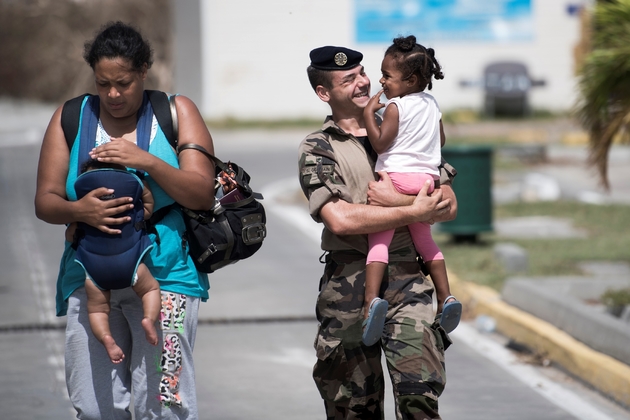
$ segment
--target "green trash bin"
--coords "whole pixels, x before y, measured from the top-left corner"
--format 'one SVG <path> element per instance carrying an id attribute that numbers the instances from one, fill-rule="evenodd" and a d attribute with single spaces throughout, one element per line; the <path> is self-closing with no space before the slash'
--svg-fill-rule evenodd
<path id="1" fill-rule="evenodd" d="M 493 231 L 492 216 L 492 194 L 491 190 L 492 182 L 492 148 L 485 146 L 448 146 L 442 149 L 442 157 L 458 171 L 453 183 L 453 188 L 457 198 L 458 212 L 455 220 L 439 224 L 440 231 L 452 234 L 456 242 L 469 241 L 476 241 L 479 233 Z"/>

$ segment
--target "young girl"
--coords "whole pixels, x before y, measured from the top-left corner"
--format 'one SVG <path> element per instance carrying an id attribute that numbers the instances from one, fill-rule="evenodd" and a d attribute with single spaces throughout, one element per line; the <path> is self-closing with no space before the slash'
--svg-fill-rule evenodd
<path id="1" fill-rule="evenodd" d="M 370 143 L 379 155 L 376 165 L 376 171 L 387 171 L 397 191 L 406 194 L 417 194 L 425 183 L 430 183 L 429 193 L 439 186 L 439 166 L 441 162 L 441 149 L 445 141 L 440 110 L 434 98 L 423 90 L 432 88 L 432 78 L 443 79 L 441 68 L 434 55 L 434 50 L 416 43 L 415 36 L 397 37 L 386 51 L 382 64 L 381 91 L 371 98 L 364 111 L 366 126 Z M 367 259 L 363 341 L 367 345 L 372 345 L 380 339 L 388 306 L 386 301 L 378 297 L 381 283 L 388 261 L 388 248 L 394 234 L 393 230 L 369 235 L 370 250 Z M 416 249 L 423 259 L 435 285 L 442 325 L 448 333 L 458 325 L 461 314 L 461 304 L 451 295 L 443 255 L 431 237 L 430 225 L 426 223 L 417 223 L 408 226 Z M 379 128 L 374 113 L 385 106 L 382 123 Z M 383 92 L 389 101 L 385 104 L 380 104 L 379 99 Z"/>

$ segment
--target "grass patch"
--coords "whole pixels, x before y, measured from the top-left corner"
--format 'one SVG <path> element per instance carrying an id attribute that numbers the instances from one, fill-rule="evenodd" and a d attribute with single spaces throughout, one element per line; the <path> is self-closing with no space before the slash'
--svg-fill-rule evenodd
<path id="1" fill-rule="evenodd" d="M 495 219 L 511 217 L 538 216 L 550 216 L 571 219 L 576 228 L 585 229 L 588 233 L 588 238 L 552 239 L 499 238 L 495 233 L 480 234 L 478 242 L 474 244 L 455 244 L 449 234 L 437 233 L 433 236 L 445 255 L 447 266 L 463 280 L 485 285 L 500 290 L 509 275 L 494 258 L 493 247 L 498 242 L 513 242 L 524 248 L 528 252 L 529 268 L 524 275 L 535 276 L 572 275 L 581 274 L 578 263 L 584 261 L 620 261 L 630 263 L 630 207 L 622 205 L 614 205 L 600 206 L 582 203 L 559 201 L 560 202 L 517 203 L 495 206 L 494 211 Z"/>
<path id="2" fill-rule="evenodd" d="M 442 115 L 443 122 L 455 124 L 462 123 L 472 123 L 482 121 L 512 121 L 535 120 L 549 120 L 561 117 L 565 117 L 571 115 L 569 112 L 556 112 L 545 109 L 533 109 L 527 116 L 501 115 L 491 116 L 486 114 L 481 110 L 473 108 L 462 108 L 460 109 L 453 109 L 444 111 Z"/>
<path id="3" fill-rule="evenodd" d="M 507 136 L 486 136 L 482 137 L 468 136 L 457 137 L 459 136 L 448 137 L 446 140 L 446 145 L 443 147 L 458 146 L 487 146 L 495 148 L 506 145 L 510 145 L 514 144 Z"/>
<path id="4" fill-rule="evenodd" d="M 494 257 L 492 249 L 495 243 L 495 238 L 493 234 L 483 234 L 476 243 L 470 244 L 466 244 L 456 243 L 452 241 L 451 236 L 443 233 L 435 233 L 433 236 L 435 241 L 443 253 L 445 258 L 447 267 L 449 271 L 453 271 L 462 280 L 488 286 L 500 290 L 507 276 L 507 274 Z"/>
<path id="5" fill-rule="evenodd" d="M 221 129 L 272 129 L 303 128 L 316 129 L 320 128 L 323 123 L 325 115 L 323 114 L 320 118 L 265 119 L 241 119 L 230 117 L 219 119 L 206 119 L 206 123 L 210 128 Z M 529 115 L 525 117 L 498 117 L 494 118 L 486 116 L 475 109 L 458 109 L 445 112 L 442 117 L 445 123 L 460 124 L 474 123 L 482 121 L 520 121 L 529 120 L 533 121 L 551 119 L 562 117 L 564 114 L 556 114 L 543 110 L 535 110 Z M 472 142 L 475 144 L 483 144 L 488 142 L 501 144 L 508 143 L 508 140 L 503 138 L 491 139 L 484 137 L 474 138 L 474 137 L 455 139 L 448 136 L 447 143 L 453 141 L 464 144 Z"/>
<path id="6" fill-rule="evenodd" d="M 208 127 L 216 129 L 270 129 L 306 128 L 314 130 L 320 128 L 324 121 L 323 117 L 320 119 L 309 119 L 305 118 L 299 119 L 258 120 L 244 120 L 232 118 L 228 118 L 217 120 L 205 120 Z"/>

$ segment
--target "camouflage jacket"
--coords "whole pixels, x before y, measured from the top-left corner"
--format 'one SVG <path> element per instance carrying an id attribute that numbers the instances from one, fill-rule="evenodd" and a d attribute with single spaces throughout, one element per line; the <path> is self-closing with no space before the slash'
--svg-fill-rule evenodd
<path id="1" fill-rule="evenodd" d="M 322 222 L 319 212 L 323 205 L 331 199 L 337 197 L 353 204 L 367 204 L 368 183 L 379 178 L 374 171 L 375 156 L 369 156 L 361 142 L 354 136 L 345 132 L 328 116 L 321 129 L 308 135 L 299 145 L 299 179 L 302 190 L 309 201 L 309 213 L 316 222 Z M 321 249 L 329 251 L 353 250 L 367 255 L 368 249 L 367 235 L 335 235 L 323 226 Z M 390 260 L 415 258 L 415 251 L 407 227 L 402 227 L 397 229 L 390 247 Z M 445 170 L 444 175 L 440 181 L 450 182 Z"/>

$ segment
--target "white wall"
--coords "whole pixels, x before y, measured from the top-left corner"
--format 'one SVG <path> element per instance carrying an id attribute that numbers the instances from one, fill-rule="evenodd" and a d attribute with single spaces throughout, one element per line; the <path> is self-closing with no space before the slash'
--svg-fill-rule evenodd
<path id="1" fill-rule="evenodd" d="M 309 63 L 309 50 L 322 45 L 343 45 L 363 52 L 366 71 L 372 80 L 373 92 L 377 90 L 383 52 L 389 44 L 356 44 L 355 39 L 354 0 L 200 0 L 202 68 L 201 99 L 200 108 L 205 117 L 215 119 L 229 117 L 244 119 L 285 119 L 305 117 L 320 118 L 328 111 L 327 106 L 319 101 L 309 85 L 305 70 Z M 436 56 L 443 67 L 445 79 L 434 83 L 433 92 L 444 110 L 466 107 L 481 107 L 483 100 L 482 88 L 463 88 L 458 84 L 462 80 L 480 80 L 484 66 L 494 60 L 516 60 L 525 63 L 533 79 L 545 79 L 547 86 L 534 89 L 529 97 L 532 107 L 558 111 L 569 109 L 575 101 L 573 49 L 579 39 L 579 17 L 567 14 L 567 0 L 532 0 L 535 26 L 533 41 L 502 44 L 498 43 L 448 42 L 424 43 L 436 50 Z"/>
<path id="2" fill-rule="evenodd" d="M 174 39 L 174 73 L 173 77 L 175 92 L 188 96 L 192 100 L 197 104 L 202 104 L 202 88 L 203 84 L 202 75 L 202 67 L 201 63 L 202 57 L 201 49 L 202 41 L 201 31 L 200 4 L 199 0 L 178 0 L 176 4 L 173 29 Z"/>

